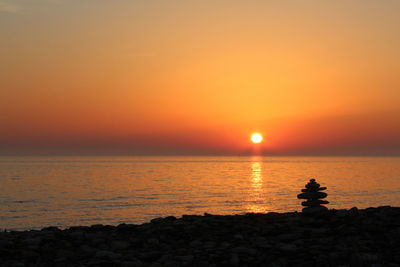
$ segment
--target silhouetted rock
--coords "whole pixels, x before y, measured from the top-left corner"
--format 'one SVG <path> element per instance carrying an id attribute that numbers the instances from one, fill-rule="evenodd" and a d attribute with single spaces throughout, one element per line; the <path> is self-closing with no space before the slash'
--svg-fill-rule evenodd
<path id="1" fill-rule="evenodd" d="M 302 210 L 304 214 L 311 214 L 323 212 L 328 210 L 325 206 L 321 206 L 321 204 L 328 204 L 329 202 L 325 200 L 320 200 L 327 197 L 327 193 L 323 192 L 320 192 L 326 190 L 326 187 L 320 187 L 320 183 L 319 185 L 315 180 L 316 179 L 310 179 L 310 182 L 305 185 L 306 188 L 301 190 L 303 193 L 299 194 L 297 197 L 300 199 L 306 199 L 307 201 L 302 202 L 301 205 L 306 207 Z"/>
<path id="2" fill-rule="evenodd" d="M 317 206 L 321 204 L 328 204 L 329 202 L 324 200 L 320 200 L 316 199 L 317 200 L 311 200 L 300 203 L 304 206 L 307 206 L 312 207 Z"/>
<path id="3" fill-rule="evenodd" d="M 327 194 L 323 192 L 306 192 L 298 195 L 298 198 L 301 199 L 308 199 L 310 201 L 321 199 L 327 197 Z"/>
<path id="4" fill-rule="evenodd" d="M 322 206 L 310 206 L 312 207 L 303 208 L 303 213 L 306 214 L 312 214 L 320 212 L 327 211 L 328 209 L 326 207 Z"/>

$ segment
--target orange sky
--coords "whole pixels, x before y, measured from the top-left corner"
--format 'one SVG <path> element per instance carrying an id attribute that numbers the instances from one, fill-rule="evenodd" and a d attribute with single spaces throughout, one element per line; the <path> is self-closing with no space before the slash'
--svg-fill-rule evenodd
<path id="1" fill-rule="evenodd" d="M 400 155 L 400 51 L 400 2 L 395 0 L 377 1 L 360 0 L 356 1 L 176 1 L 36 0 L 0 0 L 0 154 L 236 154 L 245 154 L 252 149 L 248 139 L 251 132 L 260 131 L 265 135 L 264 152 L 268 154 L 341 155 Z"/>

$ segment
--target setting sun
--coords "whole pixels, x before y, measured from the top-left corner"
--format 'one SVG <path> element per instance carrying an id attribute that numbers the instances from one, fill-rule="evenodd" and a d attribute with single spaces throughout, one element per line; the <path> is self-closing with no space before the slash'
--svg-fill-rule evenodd
<path id="1" fill-rule="evenodd" d="M 251 135 L 251 139 L 252 143 L 257 144 L 261 143 L 263 140 L 263 136 L 259 133 L 254 133 Z"/>

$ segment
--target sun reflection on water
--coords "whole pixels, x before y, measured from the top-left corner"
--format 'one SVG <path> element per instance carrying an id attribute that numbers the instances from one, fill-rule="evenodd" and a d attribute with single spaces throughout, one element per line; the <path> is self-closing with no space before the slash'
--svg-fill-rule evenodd
<path id="1" fill-rule="evenodd" d="M 250 195 L 249 196 L 249 201 L 248 206 L 247 208 L 248 212 L 256 213 L 265 212 L 266 208 L 264 204 L 263 183 L 262 164 L 262 160 L 260 157 L 256 157 L 252 159 L 251 166 L 251 185 L 252 191 Z"/>
<path id="2" fill-rule="evenodd" d="M 251 177 L 252 181 L 252 186 L 255 192 L 256 191 L 260 191 L 262 188 L 262 181 L 263 183 L 262 175 L 261 170 L 262 172 L 261 166 L 261 162 L 259 161 L 254 161 L 256 162 L 252 162 L 251 169 L 252 167 L 252 173 Z"/>

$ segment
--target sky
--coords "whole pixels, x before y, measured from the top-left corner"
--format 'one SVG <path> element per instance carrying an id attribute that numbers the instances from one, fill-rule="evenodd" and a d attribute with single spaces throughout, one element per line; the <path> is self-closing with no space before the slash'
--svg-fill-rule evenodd
<path id="1" fill-rule="evenodd" d="M 52 154 L 135 155 L 239 155 L 251 153 L 255 148 L 249 141 L 250 134 L 256 131 L 265 135 L 261 150 L 268 155 L 400 155 L 400 15 L 400 0 L 303 1 L 219 0 L 184 1 L 80 0 L 0 0 L 0 155 Z"/>

